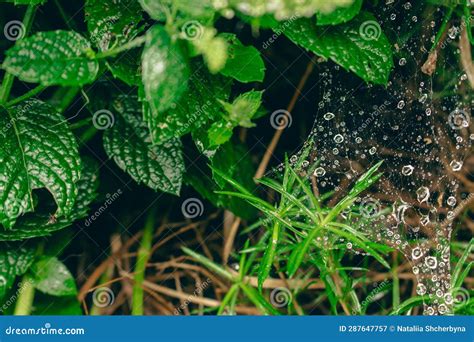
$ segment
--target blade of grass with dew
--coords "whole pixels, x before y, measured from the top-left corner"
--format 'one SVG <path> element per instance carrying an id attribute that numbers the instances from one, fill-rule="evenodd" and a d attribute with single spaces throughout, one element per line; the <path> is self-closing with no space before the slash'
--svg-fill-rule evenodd
<path id="1" fill-rule="evenodd" d="M 222 300 L 222 301 L 217 312 L 217 315 L 222 315 L 228 305 L 232 300 L 233 297 L 237 295 L 238 295 L 239 287 L 238 283 L 231 286 L 231 287 Z"/>
<path id="2" fill-rule="evenodd" d="M 226 279 L 233 281 L 234 280 L 234 276 L 228 271 L 224 268 L 206 257 L 197 253 L 186 247 L 182 247 L 183 252 L 190 256 L 191 257 L 196 261 L 207 267 L 210 270 Z"/>
<path id="3" fill-rule="evenodd" d="M 278 311 L 256 290 L 252 287 L 242 283 L 240 283 L 240 287 L 242 290 L 253 304 L 263 313 L 269 315 L 281 315 L 279 311 Z"/>
<path id="4" fill-rule="evenodd" d="M 461 279 L 462 270 L 464 265 L 465 264 L 468 257 L 473 251 L 474 243 L 474 238 L 472 239 L 471 239 L 465 250 L 458 261 L 454 269 L 452 277 L 452 283 L 454 288 L 460 287 L 463 283 L 464 279 L 465 278 Z"/>
<path id="5" fill-rule="evenodd" d="M 405 312 L 406 312 L 412 308 L 423 304 L 430 301 L 430 299 L 428 295 L 424 295 L 426 296 L 419 296 L 413 297 L 401 303 L 398 307 L 393 309 L 389 314 L 390 315 L 399 315 Z"/>

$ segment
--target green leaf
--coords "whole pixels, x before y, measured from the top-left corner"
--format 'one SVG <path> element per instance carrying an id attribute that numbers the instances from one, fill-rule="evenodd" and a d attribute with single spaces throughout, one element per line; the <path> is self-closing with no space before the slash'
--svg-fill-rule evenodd
<path id="1" fill-rule="evenodd" d="M 54 296 L 73 296 L 77 294 L 77 290 L 74 278 L 65 265 L 55 257 L 40 257 L 33 265 L 30 271 L 33 276 L 34 284 L 35 288 L 44 293 Z"/>
<path id="2" fill-rule="evenodd" d="M 392 312 L 389 313 L 389 315 L 400 315 L 414 307 L 424 305 L 422 304 L 427 304 L 433 300 L 427 295 L 423 296 L 416 296 L 408 299 L 395 308 L 393 308 Z"/>
<path id="3" fill-rule="evenodd" d="M 246 295 L 259 310 L 263 313 L 267 315 L 275 315 L 277 316 L 281 314 L 256 290 L 252 287 L 248 285 L 241 283 L 240 286 L 243 291 Z"/>
<path id="4" fill-rule="evenodd" d="M 166 14 L 170 12 L 170 7 L 172 3 L 172 0 L 138 0 L 141 6 L 150 16 L 152 18 L 159 21 L 166 21 Z"/>
<path id="5" fill-rule="evenodd" d="M 171 16 L 171 13 L 178 12 L 178 16 L 182 21 L 190 18 L 197 19 L 210 19 L 214 14 L 214 9 L 210 0 L 202 0 L 198 1 L 192 0 L 139 0 L 142 7 L 153 19 L 160 21 L 167 21 L 167 16 Z"/>
<path id="6" fill-rule="evenodd" d="M 262 82 L 264 78 L 266 69 L 259 51 L 254 46 L 244 46 L 233 33 L 225 33 L 220 35 L 226 39 L 228 43 L 228 57 L 225 66 L 220 72 L 222 74 L 226 76 L 231 77 L 243 83 L 253 82 L 257 81 Z"/>
<path id="7" fill-rule="evenodd" d="M 329 13 L 317 13 L 316 16 L 317 20 L 316 21 L 316 25 L 320 26 L 321 25 L 335 25 L 343 23 L 349 21 L 357 15 L 360 11 L 362 6 L 363 0 L 355 0 L 350 6 L 346 7 L 340 7 Z"/>
<path id="8" fill-rule="evenodd" d="M 147 31 L 145 46 L 142 56 L 142 78 L 145 95 L 151 110 L 152 115 L 157 116 L 175 105 L 187 88 L 189 73 L 189 68 L 187 60 L 178 44 L 172 40 L 164 27 L 159 25 L 156 25 Z"/>
<path id="9" fill-rule="evenodd" d="M 228 114 L 228 120 L 236 126 L 240 126 L 249 128 L 256 126 L 250 121 L 257 112 L 261 105 L 263 91 L 250 91 L 245 93 L 241 94 L 234 100 L 232 104 L 224 103 L 224 107 Z"/>
<path id="10" fill-rule="evenodd" d="M 224 101 L 220 101 L 222 105 L 227 113 L 227 115 L 221 115 L 225 118 L 215 122 L 208 127 L 204 127 L 200 130 L 195 132 L 193 136 L 196 142 L 201 141 L 201 146 L 200 147 L 201 151 L 212 151 L 218 148 L 216 147 L 223 144 L 232 138 L 233 129 L 238 126 L 246 127 L 250 128 L 256 126 L 251 121 L 261 106 L 261 98 L 263 92 L 257 91 L 251 91 L 240 95 L 234 100 L 232 104 Z M 207 129 L 207 137 L 204 136 L 203 131 Z"/>
<path id="11" fill-rule="evenodd" d="M 7 109 L 0 107 L 0 122 L 2 141 L 0 145 L 0 223 L 6 228 L 11 228 L 19 216 L 34 209 L 32 191 L 35 189 L 46 188 L 53 196 L 57 205 L 56 217 L 70 214 L 74 206 L 77 194 L 77 187 L 76 183 L 80 178 L 81 162 L 76 141 L 62 115 L 56 112 L 53 107 L 38 100 L 29 100 L 20 105 Z"/>
<path id="12" fill-rule="evenodd" d="M 182 247 L 183 252 L 185 253 L 191 257 L 196 261 L 200 263 L 216 274 L 228 280 L 234 280 L 234 276 L 226 269 L 204 256 L 186 247 Z"/>
<path id="13" fill-rule="evenodd" d="M 255 17 L 260 17 L 266 14 L 273 14 L 276 19 L 281 20 L 298 17 L 310 17 L 316 12 L 320 12 L 327 13 L 332 11 L 341 6 L 347 6 L 347 4 L 352 2 L 352 0 L 277 0 L 227 0 L 223 3 L 230 7 L 240 11 L 247 15 Z"/>
<path id="14" fill-rule="evenodd" d="M 189 89 L 181 98 L 181 100 L 177 102 L 175 107 L 157 115 L 152 113 L 145 103 L 144 110 L 144 117 L 147 123 L 154 142 L 159 143 L 176 137 L 180 137 L 194 131 L 210 121 L 221 117 L 222 108 L 219 100 L 227 100 L 230 92 L 230 82 L 226 81 L 222 76 L 214 76 L 205 71 L 205 67 L 199 63 L 194 63 L 192 70 L 192 75 L 189 82 Z"/>
<path id="15" fill-rule="evenodd" d="M 192 45 L 195 51 L 194 50 L 193 56 L 200 54 L 202 54 L 205 62 L 208 67 L 209 71 L 214 74 L 221 70 L 225 66 L 228 55 L 227 53 L 228 45 L 226 40 L 220 36 L 216 36 L 217 30 L 213 28 L 206 28 L 201 28 L 201 32 L 195 39 L 191 39 Z"/>
<path id="16" fill-rule="evenodd" d="M 96 198 L 98 185 L 99 182 L 97 173 L 98 167 L 98 163 L 88 158 L 84 162 L 80 180 L 77 183 L 78 194 L 73 208 L 70 214 L 59 218 L 54 217 L 50 214 L 54 209 L 53 205 L 48 206 L 41 212 L 37 211 L 33 214 L 20 217 L 12 228 L 7 230 L 0 228 L 0 241 L 13 241 L 37 237 L 48 236 L 55 232 L 70 226 L 75 221 L 86 217 L 88 213 L 90 204 Z"/>
<path id="17" fill-rule="evenodd" d="M 16 5 L 38 5 L 42 4 L 46 2 L 46 0 L 6 0 L 6 2 L 12 2 Z"/>
<path id="18" fill-rule="evenodd" d="M 140 55 L 141 51 L 138 49 L 134 49 L 125 52 L 121 54 L 115 58 L 107 61 L 106 64 L 109 69 L 114 77 L 121 80 L 130 86 L 137 86 L 141 85 L 141 72 Z"/>
<path id="19" fill-rule="evenodd" d="M 276 221 L 273 225 L 273 229 L 272 234 L 265 250 L 264 255 L 259 267 L 258 276 L 258 286 L 260 293 L 262 290 L 263 284 L 268 277 L 270 273 L 275 256 L 279 240 L 280 230 L 280 223 Z"/>
<path id="20" fill-rule="evenodd" d="M 142 115 L 139 103 L 136 98 L 121 96 L 114 103 L 115 110 L 119 113 L 115 118 L 115 125 L 104 133 L 104 148 L 109 157 L 114 159 L 118 166 L 139 183 L 143 183 L 153 189 L 179 195 L 181 187 L 184 168 L 184 162 L 182 154 L 182 145 L 179 139 L 172 139 L 158 145 L 152 144 L 146 124 L 142 119 Z"/>
<path id="21" fill-rule="evenodd" d="M 138 25 L 142 19 L 142 13 L 141 8 L 136 0 L 87 0 L 85 6 L 85 12 L 88 30 L 90 34 L 90 41 L 102 51 L 107 50 L 114 46 L 120 46 L 134 38 L 139 32 Z"/>
<path id="22" fill-rule="evenodd" d="M 78 33 L 71 31 L 60 31 L 40 32 L 30 37 L 25 38 L 17 42 L 13 47 L 6 51 L 6 58 L 2 64 L 2 68 L 26 82 L 39 83 L 46 86 L 56 85 L 69 86 L 82 85 L 93 82 L 98 72 L 99 66 L 97 61 L 88 57 L 93 52 L 89 42 Z"/>
<path id="23" fill-rule="evenodd" d="M 288 38 L 298 45 L 322 57 L 329 58 L 346 69 L 351 71 L 366 81 L 386 85 L 393 65 L 393 61 L 391 45 L 380 26 L 372 15 L 366 12 L 360 12 L 362 13 L 348 23 L 339 25 L 329 29 L 322 27 L 317 27 L 311 19 L 298 19 L 288 23 L 287 29 L 283 32 Z"/>
<path id="24" fill-rule="evenodd" d="M 0 299 L 4 297 L 6 293 L 12 286 L 17 276 L 23 275 L 28 270 L 32 263 L 35 255 L 35 249 L 32 244 L 18 243 L 10 243 L 0 242 Z"/>
<path id="25" fill-rule="evenodd" d="M 465 275 L 463 278 L 462 275 L 462 270 L 466 261 L 467 260 L 469 255 L 474 251 L 474 238 L 472 238 L 466 247 L 465 250 L 459 259 L 452 273 L 452 277 L 451 282 L 453 288 L 457 288 L 461 286 L 464 281 Z M 468 267 L 470 267 L 469 264 Z"/>
<path id="26" fill-rule="evenodd" d="M 229 141 L 232 136 L 233 131 L 234 127 L 232 123 L 221 120 L 216 122 L 211 125 L 208 131 L 208 135 L 209 147 L 219 146 Z"/>

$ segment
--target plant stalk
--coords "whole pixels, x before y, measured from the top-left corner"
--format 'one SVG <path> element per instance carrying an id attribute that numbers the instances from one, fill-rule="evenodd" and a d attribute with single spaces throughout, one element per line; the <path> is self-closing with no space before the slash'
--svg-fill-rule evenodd
<path id="1" fill-rule="evenodd" d="M 6 103 L 10 95 L 11 87 L 12 89 L 14 79 L 14 75 L 7 72 L 5 73 L 0 90 L 0 103 Z M 36 5 L 29 5 L 26 10 L 22 23 L 23 23 L 25 32 L 25 36 L 27 35 L 31 28 L 36 8 Z"/>
<path id="2" fill-rule="evenodd" d="M 150 254 L 151 249 L 154 230 L 155 220 L 155 210 L 151 210 L 146 221 L 140 246 L 138 251 L 135 272 L 132 299 L 132 315 L 143 315 L 144 311 L 143 306 L 144 295 L 143 284 L 145 277 L 146 265 L 148 261 Z"/>
<path id="3" fill-rule="evenodd" d="M 31 314 L 35 293 L 35 289 L 31 275 L 25 274 L 22 279 L 18 297 L 16 303 L 14 311 L 14 315 L 19 316 L 26 316 Z"/>

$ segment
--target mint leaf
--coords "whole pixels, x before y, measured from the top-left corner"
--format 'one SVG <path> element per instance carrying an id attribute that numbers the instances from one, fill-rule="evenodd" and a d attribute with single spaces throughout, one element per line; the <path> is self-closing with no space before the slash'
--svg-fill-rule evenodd
<path id="1" fill-rule="evenodd" d="M 98 177 L 97 173 L 98 167 L 98 163 L 88 158 L 83 161 L 84 166 L 81 173 L 81 177 L 77 184 L 78 194 L 74 206 L 69 215 L 57 218 L 49 214 L 54 209 L 51 205 L 41 212 L 36 211 L 31 215 L 26 215 L 18 218 L 17 222 L 12 228 L 7 230 L 0 228 L 0 241 L 13 241 L 51 235 L 51 233 L 55 232 L 70 226 L 75 221 L 86 217 L 88 213 L 90 204 L 96 198 L 98 185 Z"/>
<path id="2" fill-rule="evenodd" d="M 232 104 L 224 103 L 224 107 L 228 114 L 228 120 L 234 124 L 234 126 L 240 126 L 249 128 L 256 126 L 250 121 L 257 112 L 261 105 L 263 91 L 250 91 L 245 93 L 241 94 L 234 100 Z"/>
<path id="3" fill-rule="evenodd" d="M 245 14 L 254 17 L 261 17 L 267 14 L 271 14 L 278 20 L 284 20 L 297 17 L 310 17 L 316 12 L 320 12 L 327 13 L 332 11 L 338 7 L 346 5 L 353 0 L 227 0 L 225 1 L 216 1 L 221 7 L 233 8 L 244 13 Z"/>
<path id="4" fill-rule="evenodd" d="M 387 84 L 390 72 L 393 66 L 393 61 L 391 45 L 384 33 L 381 30 L 380 26 L 372 15 L 366 12 L 360 12 L 362 13 L 348 23 L 335 26 L 330 29 L 322 27 L 317 27 L 311 19 L 298 19 L 288 23 L 287 29 L 283 32 L 290 40 L 308 50 L 322 57 L 329 58 L 346 69 L 353 72 L 366 81 L 385 85 Z M 376 32 L 376 36 L 368 35 L 364 34 L 364 28 L 371 25 Z"/>
<path id="5" fill-rule="evenodd" d="M 231 122 L 227 122 L 223 120 L 220 120 L 212 124 L 208 130 L 208 139 L 209 143 L 205 145 L 209 145 L 204 149 L 207 149 L 223 144 L 229 140 L 232 136 L 234 127 Z"/>
<path id="6" fill-rule="evenodd" d="M 142 13 L 141 8 L 136 0 L 87 0 L 85 6 L 85 12 L 88 30 L 90 34 L 90 38 L 94 45 L 98 47 L 101 51 L 107 50 L 113 46 L 120 46 L 132 39 L 139 33 L 138 25 L 142 19 Z"/>
<path id="7" fill-rule="evenodd" d="M 234 78 L 240 82 L 245 83 L 258 81 L 259 82 L 263 81 L 266 69 L 259 51 L 254 46 L 244 46 L 233 33 L 225 33 L 220 35 L 222 37 L 226 39 L 228 43 L 228 57 L 225 66 L 220 72 L 223 75 Z"/>
<path id="8" fill-rule="evenodd" d="M 107 61 L 107 66 L 111 72 L 114 77 L 121 80 L 130 86 L 137 86 L 141 85 L 141 72 L 140 55 L 141 51 L 138 49 L 133 49 L 120 54 L 117 58 Z"/>
<path id="9" fill-rule="evenodd" d="M 30 270 L 33 276 L 34 284 L 35 288 L 44 293 L 55 296 L 73 296 L 77 294 L 77 290 L 74 278 L 65 265 L 55 257 L 40 257 L 32 266 Z"/>
<path id="10" fill-rule="evenodd" d="M 350 6 L 346 7 L 340 7 L 329 13 L 322 13 L 318 12 L 316 15 L 317 20 L 316 21 L 316 25 L 335 25 L 349 21 L 357 15 L 360 11 L 362 6 L 363 0 L 355 0 Z"/>
<path id="11" fill-rule="evenodd" d="M 104 135 L 104 147 L 109 157 L 114 159 L 118 166 L 129 174 L 137 183 L 143 183 L 154 190 L 158 190 L 179 196 L 182 182 L 182 175 L 184 171 L 184 162 L 182 154 L 182 145 L 179 139 L 171 139 L 159 145 L 153 145 L 146 124 L 142 119 L 141 107 L 136 98 L 121 96 L 114 103 L 115 110 L 120 114 L 116 116 L 114 126 L 106 131 Z"/>
<path id="12" fill-rule="evenodd" d="M 221 76 L 214 76 L 209 74 L 201 63 L 193 63 L 192 74 L 189 81 L 189 89 L 176 104 L 175 107 L 157 115 L 153 114 L 146 104 L 144 106 L 144 117 L 148 125 L 152 138 L 155 143 L 161 143 L 169 139 L 182 136 L 191 132 L 212 120 L 220 117 L 222 110 L 219 100 L 227 100 L 230 92 L 230 83 Z"/>
<path id="13" fill-rule="evenodd" d="M 203 127 L 198 131 L 193 133 L 193 137 L 198 146 L 198 149 L 202 152 L 215 150 L 217 146 L 224 144 L 232 137 L 233 128 L 240 126 L 250 128 L 256 125 L 250 121 L 257 113 L 261 105 L 262 91 L 251 91 L 240 95 L 231 103 L 221 101 L 222 106 L 227 113 L 222 115 L 223 118 L 211 124 L 209 128 Z M 203 135 L 203 130 L 207 130 L 207 138 Z"/>
<path id="14" fill-rule="evenodd" d="M 0 149 L 0 223 L 6 228 L 11 228 L 19 216 L 34 209 L 32 191 L 35 189 L 46 188 L 53 196 L 57 205 L 56 217 L 71 214 L 77 194 L 77 187 L 76 183 L 80 178 L 81 162 L 76 141 L 62 115 L 56 112 L 53 107 L 38 100 L 29 100 L 20 105 L 7 109 L 0 107 L 0 122 L 2 141 Z"/>
<path id="15" fill-rule="evenodd" d="M 17 276 L 23 275 L 29 269 L 34 259 L 35 253 L 35 249 L 32 244 L 18 243 L 2 243 L 0 245 L 0 300 L 5 296 L 6 291 L 11 288 Z"/>
<path id="16" fill-rule="evenodd" d="M 37 5 L 42 4 L 47 1 L 45 0 L 6 0 L 6 2 L 12 2 L 16 5 Z"/>
<path id="17" fill-rule="evenodd" d="M 2 68 L 26 82 L 39 83 L 46 86 L 55 85 L 69 86 L 82 85 L 93 82 L 98 72 L 99 65 L 97 61 L 89 58 L 88 56 L 92 51 L 89 42 L 78 33 L 71 31 L 59 31 L 40 32 L 30 37 L 25 38 L 17 42 L 13 47 L 6 51 L 6 58 L 2 64 Z"/>
<path id="18" fill-rule="evenodd" d="M 169 14 L 176 13 L 179 20 L 185 20 L 188 18 L 194 18 L 210 20 L 214 14 L 214 9 L 210 0 L 202 0 L 198 1 L 192 0 L 139 0 L 142 7 L 152 18 L 158 21 L 166 21 Z"/>
<path id="19" fill-rule="evenodd" d="M 196 29 L 201 30 L 196 38 L 191 40 L 193 50 L 193 56 L 202 55 L 207 66 L 210 72 L 214 74 L 221 70 L 226 63 L 228 45 L 226 40 L 220 36 L 216 36 L 217 30 L 213 28 L 200 28 L 196 27 Z"/>
<path id="20" fill-rule="evenodd" d="M 156 25 L 147 31 L 145 46 L 142 57 L 142 77 L 146 99 L 151 109 L 152 115 L 158 115 L 173 106 L 180 98 L 187 88 L 189 73 L 189 68 L 185 57 L 180 47 L 171 38 L 164 27 L 159 25 Z"/>

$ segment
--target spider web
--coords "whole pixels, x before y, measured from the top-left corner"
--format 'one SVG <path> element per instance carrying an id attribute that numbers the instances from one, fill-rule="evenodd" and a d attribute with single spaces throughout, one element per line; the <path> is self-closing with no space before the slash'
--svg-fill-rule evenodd
<path id="1" fill-rule="evenodd" d="M 383 160 L 380 170 L 383 174 L 382 178 L 360 197 L 351 209 L 361 212 L 359 218 L 352 218 L 359 229 L 376 241 L 396 248 L 406 257 L 417 280 L 416 293 L 424 298 L 424 314 L 450 314 L 465 289 L 453 289 L 451 284 L 450 249 L 453 221 L 470 196 L 460 185 L 460 181 L 466 174 L 465 162 L 471 154 L 471 147 L 474 137 L 470 116 L 471 101 L 461 94 L 468 86 L 464 73 L 456 66 L 438 62 L 437 68 L 449 70 L 454 81 L 450 89 L 454 95 L 445 96 L 446 90 L 433 91 L 434 80 L 420 71 L 436 33 L 434 21 L 429 19 L 420 24 L 417 17 L 410 14 L 411 5 L 397 8 L 387 5 L 385 11 L 391 11 L 382 27 L 402 35 L 401 28 L 394 20 L 401 15 L 410 21 L 409 29 L 418 28 L 422 34 L 406 40 L 404 45 L 398 47 L 395 57 L 396 67 L 386 88 L 354 82 L 353 76 L 341 71 L 339 66 L 329 63 L 320 68 L 319 81 L 323 96 L 318 104 L 314 126 L 305 145 L 311 142 L 314 148 L 305 164 L 321 192 L 337 190 L 329 203 L 333 205 L 347 193 L 354 181 L 373 165 Z M 452 25 L 447 32 L 455 44 L 460 28 Z M 295 161 L 299 158 L 297 153 L 289 161 Z"/>

